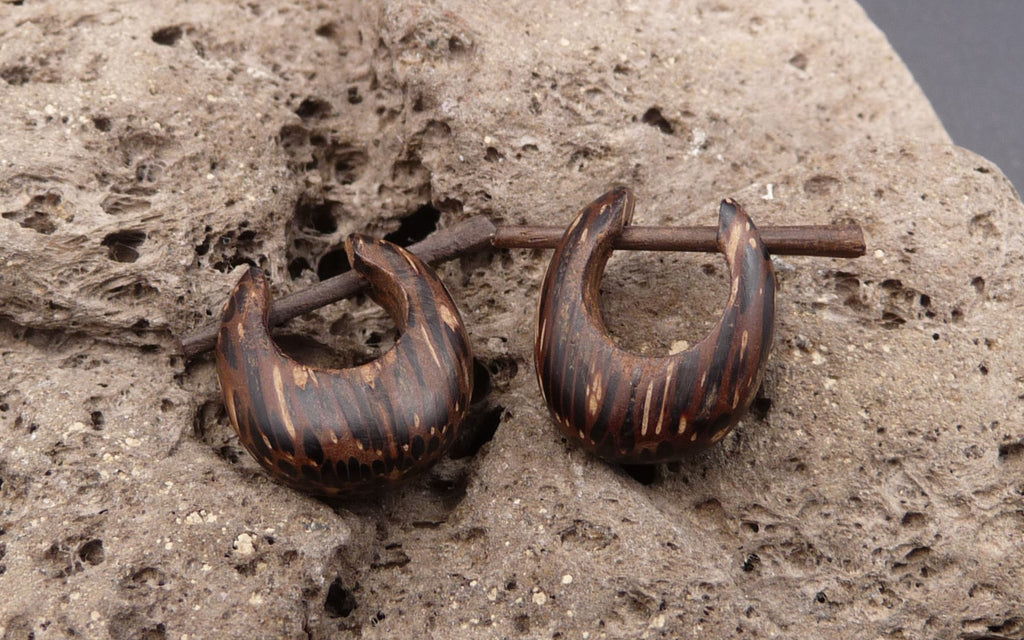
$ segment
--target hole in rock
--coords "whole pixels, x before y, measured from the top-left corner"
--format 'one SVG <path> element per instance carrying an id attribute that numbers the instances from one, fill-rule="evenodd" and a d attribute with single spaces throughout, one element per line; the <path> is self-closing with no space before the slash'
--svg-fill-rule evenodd
<path id="1" fill-rule="evenodd" d="M 318 26 L 315 30 L 315 35 L 326 38 L 333 38 L 337 33 L 337 25 L 331 21 Z"/>
<path id="2" fill-rule="evenodd" d="M 153 32 L 151 36 L 153 42 L 166 46 L 172 46 L 184 35 L 184 31 L 181 25 L 174 25 L 161 28 Z"/>
<path id="3" fill-rule="evenodd" d="M 658 470 L 657 465 L 641 464 L 624 464 L 619 466 L 624 472 L 640 484 L 645 486 L 649 486 L 655 483 L 658 478 Z"/>
<path id="4" fill-rule="evenodd" d="M 331 106 L 328 101 L 313 97 L 308 97 L 301 102 L 295 113 L 303 120 L 315 118 L 324 118 L 331 114 Z"/>
<path id="5" fill-rule="evenodd" d="M 925 514 L 920 512 L 907 511 L 901 519 L 901 526 L 908 527 L 915 527 L 922 526 L 926 520 Z"/>
<path id="6" fill-rule="evenodd" d="M 205 255 L 209 252 L 210 246 L 210 238 L 206 237 L 201 244 L 195 246 L 195 251 L 196 255 L 201 257 Z"/>
<path id="7" fill-rule="evenodd" d="M 295 219 L 301 227 L 325 234 L 334 233 L 337 229 L 337 222 L 334 215 L 332 203 L 328 202 L 315 203 L 301 200 L 296 205 L 294 213 Z"/>
<path id="8" fill-rule="evenodd" d="M 202 403 L 196 410 L 193 421 L 193 433 L 200 439 L 205 441 L 213 426 L 220 422 L 226 418 L 226 414 L 223 403 L 219 399 L 216 401 L 207 401 Z"/>
<path id="9" fill-rule="evenodd" d="M 319 259 L 317 266 L 317 273 L 318 279 L 322 281 L 350 270 L 350 263 L 346 252 L 343 247 L 329 251 Z"/>
<path id="10" fill-rule="evenodd" d="M 496 405 L 480 410 L 471 409 L 463 420 L 457 440 L 453 444 L 448 456 L 453 459 L 458 459 L 475 455 L 484 445 L 492 440 L 500 425 L 505 411 L 503 405 Z"/>
<path id="11" fill-rule="evenodd" d="M 452 510 L 465 498 L 469 482 L 469 472 L 465 465 L 438 465 L 431 470 L 424 485 L 441 501 L 441 507 L 446 511 Z M 432 521 L 429 519 L 420 521 L 427 526 L 434 526 L 440 522 L 435 521 L 431 524 L 425 524 Z"/>
<path id="12" fill-rule="evenodd" d="M 471 400 L 471 404 L 475 404 L 486 398 L 489 394 L 491 389 L 491 376 L 487 366 L 478 358 L 474 358 L 473 363 L 473 387 Z"/>
<path id="13" fill-rule="evenodd" d="M 136 248 L 142 244 L 146 238 L 146 232 L 137 230 L 127 230 L 110 233 L 106 235 L 101 242 L 101 245 L 108 248 L 108 258 L 114 261 L 125 263 L 133 263 L 141 256 Z"/>
<path id="14" fill-rule="evenodd" d="M 490 375 L 490 380 L 493 385 L 499 389 L 507 386 L 518 374 L 519 370 L 519 366 L 514 357 L 504 354 L 495 357 L 487 362 L 487 369 Z"/>
<path id="15" fill-rule="evenodd" d="M 348 617 L 358 605 L 352 591 L 346 588 L 340 578 L 336 578 L 329 586 L 327 595 L 324 606 L 325 611 L 329 616 L 336 617 Z"/>
<path id="16" fill-rule="evenodd" d="M 457 36 L 453 36 L 449 38 L 448 44 L 449 52 L 453 54 L 460 54 L 468 50 L 468 45 Z"/>
<path id="17" fill-rule="evenodd" d="M 988 626 L 988 630 L 993 633 L 999 633 L 1003 634 L 1019 632 L 1024 626 L 1024 620 L 1017 617 L 1011 617 L 996 624 L 992 624 Z M 980 636 L 981 640 L 1002 640 L 1003 636 L 989 638 L 988 636 Z"/>
<path id="18" fill-rule="evenodd" d="M 441 212 L 431 204 L 427 203 L 419 207 L 416 211 L 402 219 L 398 229 L 384 236 L 384 239 L 404 247 L 411 245 L 422 240 L 436 230 Z"/>
<path id="19" fill-rule="evenodd" d="M 95 566 L 102 563 L 105 558 L 103 543 L 101 539 L 93 539 L 83 544 L 79 549 L 78 554 L 81 559 L 88 564 Z"/>
<path id="20" fill-rule="evenodd" d="M 513 623 L 516 632 L 522 635 L 528 634 L 531 629 L 530 618 L 528 614 L 519 614 L 514 618 Z"/>
<path id="21" fill-rule="evenodd" d="M 742 565 L 742 570 L 745 572 L 750 572 L 757 568 L 761 561 L 760 557 L 756 554 L 752 553 L 747 556 Z"/>
<path id="22" fill-rule="evenodd" d="M 158 181 L 162 174 L 163 168 L 159 162 L 142 161 L 135 167 L 135 176 L 137 181 L 141 183 L 153 183 Z"/>
<path id="23" fill-rule="evenodd" d="M 766 419 L 773 405 L 771 398 L 761 396 L 757 396 L 751 404 L 749 410 L 751 415 L 757 419 L 762 421 Z"/>
<path id="24" fill-rule="evenodd" d="M 135 571 L 129 575 L 125 582 L 126 587 L 132 589 L 143 587 L 159 587 L 164 586 L 167 582 L 167 577 L 165 573 L 159 569 L 154 567 L 144 567 Z"/>
<path id="25" fill-rule="evenodd" d="M 841 185 L 841 181 L 837 178 L 832 176 L 819 174 L 812 177 L 804 182 L 803 188 L 806 193 L 814 195 L 826 195 L 830 193 Z"/>
<path id="26" fill-rule="evenodd" d="M 892 295 L 897 294 L 904 289 L 902 281 L 894 278 L 892 278 L 883 280 L 880 284 L 880 288 Z"/>
<path id="27" fill-rule="evenodd" d="M 641 119 L 643 123 L 657 127 L 662 133 L 669 134 L 674 133 L 674 127 L 662 114 L 659 108 L 655 107 L 650 107 L 643 115 Z"/>
<path id="28" fill-rule="evenodd" d="M 288 271 L 291 278 L 295 279 L 299 278 L 304 271 L 308 270 L 312 271 L 312 268 L 308 261 L 303 257 L 298 257 L 289 262 L 288 267 Z"/>
<path id="29" fill-rule="evenodd" d="M 26 65 L 19 65 L 4 66 L 0 71 L 0 79 L 12 86 L 18 86 L 26 84 L 32 79 L 32 68 Z"/>
<path id="30" fill-rule="evenodd" d="M 18 223 L 21 227 L 31 229 L 39 233 L 46 235 L 52 234 L 57 229 L 57 225 L 49 214 L 43 211 L 19 210 L 20 211 L 6 212 L 2 214 L 3 219 L 13 220 Z"/>
<path id="31" fill-rule="evenodd" d="M 906 319 L 894 312 L 890 311 L 884 311 L 881 320 L 882 327 L 890 329 L 897 328 L 905 324 L 906 324 Z"/>
<path id="32" fill-rule="evenodd" d="M 1005 462 L 1009 459 L 1018 458 L 1024 456 L 1024 441 L 1020 442 L 1008 443 L 999 445 L 998 450 L 998 460 L 1001 462 Z"/>
<path id="33" fill-rule="evenodd" d="M 282 126 L 278 134 L 278 138 L 281 145 L 285 150 L 291 150 L 302 147 L 310 143 L 310 133 L 304 126 L 292 124 Z"/>
<path id="34" fill-rule="evenodd" d="M 368 161 L 368 155 L 364 150 L 347 145 L 340 145 L 330 151 L 328 159 L 333 159 L 333 163 L 335 178 L 339 184 L 347 185 L 355 182 Z"/>
<path id="35" fill-rule="evenodd" d="M 379 332 L 375 331 L 370 331 L 366 338 L 365 343 L 369 348 L 375 349 L 379 348 L 383 342 L 384 338 L 383 334 Z"/>

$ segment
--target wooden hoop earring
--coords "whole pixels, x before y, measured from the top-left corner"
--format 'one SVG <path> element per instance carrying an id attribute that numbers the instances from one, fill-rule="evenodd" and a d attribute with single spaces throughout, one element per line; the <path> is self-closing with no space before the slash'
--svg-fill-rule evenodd
<path id="1" fill-rule="evenodd" d="M 273 341 L 266 323 L 270 300 L 266 279 L 260 270 L 252 267 L 235 286 L 224 311 L 216 349 L 217 370 L 227 412 L 243 446 L 268 472 L 294 488 L 321 495 L 335 495 L 357 489 L 390 483 L 433 464 L 446 452 L 455 437 L 472 392 L 472 354 L 463 321 L 451 297 L 433 270 L 416 256 L 388 242 L 352 234 L 345 242 L 352 268 L 368 280 L 373 297 L 391 315 L 401 334 L 393 347 L 376 360 L 350 369 L 329 369 L 306 366 L 285 355 Z"/>
<path id="2" fill-rule="evenodd" d="M 671 461 L 720 441 L 737 422 L 757 393 L 772 343 L 775 308 L 775 283 L 773 265 L 754 224 L 738 204 L 726 199 L 720 206 L 717 245 L 728 263 L 732 287 L 724 313 L 707 337 L 687 351 L 663 357 L 645 357 L 620 349 L 609 336 L 599 310 L 599 285 L 615 239 L 632 220 L 634 197 L 628 189 L 618 187 L 582 209 L 555 250 L 544 281 L 539 309 L 534 355 L 540 387 L 554 419 L 568 437 L 605 460 L 633 464 Z"/>

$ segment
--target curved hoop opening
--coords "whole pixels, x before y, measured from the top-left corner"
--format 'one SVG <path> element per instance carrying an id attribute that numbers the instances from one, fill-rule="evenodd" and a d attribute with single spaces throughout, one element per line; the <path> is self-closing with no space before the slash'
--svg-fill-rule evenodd
<path id="1" fill-rule="evenodd" d="M 401 346 L 408 325 L 421 322 L 415 317 L 416 311 L 409 305 L 409 294 L 400 276 L 418 276 L 417 265 L 408 261 L 390 245 L 354 233 L 344 241 L 351 268 L 368 281 L 369 297 L 383 310 L 396 333 L 393 343 L 372 357 L 355 357 L 351 365 L 329 364 L 323 356 L 317 357 L 316 350 L 327 349 L 336 356 L 335 360 L 351 357 L 351 353 L 301 335 L 274 336 L 266 320 L 272 300 L 264 274 L 259 269 L 251 268 L 246 275 L 253 280 L 252 286 L 257 292 L 256 300 L 259 304 L 263 321 L 258 329 L 266 333 L 266 339 L 282 358 L 329 373 L 354 370 L 369 373 L 376 362 Z M 372 331 L 368 339 L 374 340 Z"/>
<path id="2" fill-rule="evenodd" d="M 697 350 L 714 340 L 723 328 L 728 310 L 737 304 L 740 293 L 739 284 L 742 257 L 729 254 L 726 238 L 735 215 L 742 215 L 741 222 L 749 222 L 749 217 L 732 201 L 723 201 L 720 210 L 719 220 L 718 257 L 725 263 L 727 296 L 724 303 L 718 302 L 715 322 L 694 342 L 687 340 L 686 347 L 660 355 L 645 354 L 623 346 L 615 338 L 619 336 L 610 331 L 601 307 L 600 285 L 605 278 L 607 267 L 613 256 L 612 243 L 631 222 L 633 203 L 631 199 L 624 204 L 622 218 L 610 227 L 610 231 L 603 237 L 587 260 L 584 270 L 589 279 L 585 280 L 582 301 L 592 328 L 612 349 L 638 357 L 654 360 L 665 360 L 673 358 L 686 351 Z M 767 254 L 755 229 L 753 235 L 761 251 Z"/>
<path id="3" fill-rule="evenodd" d="M 729 266 L 722 253 L 711 254 L 634 251 L 614 251 L 600 279 L 598 306 L 589 313 L 619 348 L 642 357 L 656 358 L 670 356 L 690 348 L 699 340 L 709 335 L 726 308 L 731 286 Z"/>

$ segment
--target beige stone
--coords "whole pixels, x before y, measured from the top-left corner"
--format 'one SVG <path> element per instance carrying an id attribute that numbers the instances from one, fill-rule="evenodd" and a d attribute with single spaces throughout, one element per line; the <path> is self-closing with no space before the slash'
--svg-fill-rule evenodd
<path id="1" fill-rule="evenodd" d="M 748 637 L 951 638 L 991 632 L 1014 638 L 1023 632 L 1021 527 L 1024 444 L 1018 283 L 1024 281 L 1020 199 L 996 166 L 951 144 L 929 105 L 883 37 L 853 1 L 525 2 L 166 2 L 0 2 L 0 478 L 0 636 L 116 638 L 473 637 Z M 532 372 L 534 309 L 547 252 L 503 251 L 463 258 L 439 269 L 462 310 L 491 392 L 471 409 L 471 425 L 501 420 L 494 437 L 401 489 L 361 504 L 328 505 L 274 483 L 239 447 L 224 414 L 210 358 L 187 362 L 177 354 L 177 336 L 216 317 L 243 263 L 264 267 L 278 293 L 299 289 L 329 271 L 347 233 L 385 234 L 436 210 L 442 227 L 477 213 L 514 223 L 561 223 L 613 184 L 630 184 L 638 196 L 637 224 L 711 224 L 720 197 L 740 199 L 760 225 L 857 221 L 866 231 L 869 255 L 857 260 L 778 257 L 779 314 L 774 351 L 757 409 L 716 449 L 647 474 L 645 483 L 564 443 L 550 422 Z M 623 345 L 652 354 L 701 337 L 724 300 L 728 278 L 719 256 L 639 253 L 613 256 L 603 283 L 605 320 Z M 394 338 L 391 323 L 372 302 L 359 298 L 289 323 L 281 338 L 295 352 L 336 364 L 372 358 Z"/>

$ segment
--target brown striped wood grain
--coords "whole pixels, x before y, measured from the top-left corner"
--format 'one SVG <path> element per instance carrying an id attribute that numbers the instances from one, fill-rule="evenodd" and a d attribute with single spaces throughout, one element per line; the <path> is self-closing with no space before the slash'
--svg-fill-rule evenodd
<path id="1" fill-rule="evenodd" d="M 660 357 L 645 357 L 619 348 L 608 334 L 599 310 L 599 286 L 614 240 L 631 221 L 635 196 L 626 188 L 616 188 L 584 208 L 565 233 L 550 262 L 542 290 L 535 341 L 535 361 L 539 384 L 555 422 L 570 439 L 606 460 L 624 463 L 653 463 L 671 461 L 720 441 L 738 421 L 756 395 L 772 345 L 775 305 L 775 279 L 771 260 L 750 218 L 738 204 L 728 199 L 720 204 L 717 243 L 730 268 L 731 291 L 722 316 L 707 336 L 687 351 Z"/>
<path id="2" fill-rule="evenodd" d="M 345 242 L 353 269 L 368 280 L 374 299 L 390 313 L 401 334 L 395 345 L 378 359 L 350 369 L 330 369 L 307 366 L 285 355 L 272 339 L 266 323 L 270 300 L 267 282 L 261 271 L 253 268 L 243 275 L 226 304 L 216 350 L 217 370 L 227 411 L 243 446 L 272 475 L 294 488 L 320 495 L 348 494 L 389 484 L 430 466 L 446 453 L 456 434 L 472 393 L 472 355 L 464 324 L 451 296 L 433 270 L 414 255 L 391 243 L 354 234 Z"/>

